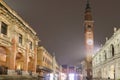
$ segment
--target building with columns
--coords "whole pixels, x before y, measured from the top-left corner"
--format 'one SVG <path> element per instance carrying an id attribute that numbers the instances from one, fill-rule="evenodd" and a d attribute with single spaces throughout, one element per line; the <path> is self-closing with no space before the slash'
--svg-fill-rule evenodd
<path id="1" fill-rule="evenodd" d="M 114 33 L 111 38 L 107 39 L 109 38 L 106 38 L 106 42 L 105 43 L 98 52 L 94 55 L 92 63 L 93 63 L 93 68 L 92 66 L 93 70 L 93 78 L 101 78 L 102 80 L 110 78 L 111 79 L 116 80 L 120 79 L 120 29 L 116 30 L 118 29 L 114 28 Z"/>
<path id="2" fill-rule="evenodd" d="M 22 19 L 19 15 L 8 6 L 7 5 L 3 0 L 0 0 L 0 69 L 2 69 L 1 75 L 7 68 L 7 74 L 11 75 L 15 75 L 17 74 L 16 70 L 21 70 L 23 75 L 24 74 L 27 75 L 28 73 L 28 71 L 33 71 L 31 72 L 36 73 L 37 57 L 37 49 L 39 40 L 37 36 L 36 37 L 36 32 Z"/>
<path id="3" fill-rule="evenodd" d="M 37 59 L 37 72 L 42 79 L 50 79 L 50 75 L 53 71 L 53 56 L 42 46 L 38 48 L 38 51 L 37 56 L 38 54 Z"/>
<path id="4" fill-rule="evenodd" d="M 60 77 L 60 67 L 56 60 L 56 59 L 55 55 L 51 55 L 43 46 L 41 46 L 38 48 L 37 59 L 37 72 L 41 78 L 41 79 L 54 80 L 58 80 Z"/>

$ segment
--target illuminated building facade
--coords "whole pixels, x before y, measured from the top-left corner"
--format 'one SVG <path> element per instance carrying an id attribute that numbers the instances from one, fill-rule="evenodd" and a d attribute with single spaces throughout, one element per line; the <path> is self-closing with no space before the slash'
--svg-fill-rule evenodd
<path id="1" fill-rule="evenodd" d="M 83 78 L 82 74 L 81 76 L 81 71 L 80 67 L 69 65 L 71 66 L 66 65 L 62 65 L 62 77 L 63 75 L 62 80 L 82 80 Z"/>
<path id="2" fill-rule="evenodd" d="M 38 48 L 37 59 L 37 72 L 38 72 L 40 77 L 45 79 L 46 78 L 50 79 L 50 75 L 53 71 L 53 56 L 49 53 L 48 52 L 45 48 L 41 46 L 41 47 Z"/>
<path id="3" fill-rule="evenodd" d="M 106 38 L 106 42 L 105 43 L 101 48 L 94 56 L 92 61 L 93 65 L 93 78 L 96 79 L 100 79 L 102 80 L 107 79 L 109 78 L 113 80 L 117 80 L 120 79 L 120 29 L 116 30 L 116 28 L 114 28 L 114 33 L 110 39 L 108 41 L 108 38 Z"/>
<path id="4" fill-rule="evenodd" d="M 11 75 L 15 75 L 17 74 L 16 70 L 21 70 L 23 75 L 26 74 L 27 76 L 28 72 L 29 71 L 33 71 L 31 72 L 36 73 L 37 56 L 37 48 L 39 40 L 37 36 L 36 37 L 36 32 L 24 21 L 23 21 L 21 17 L 16 14 L 18 13 L 16 13 L 11 9 L 1 0 L 0 1 L 0 67 L 3 68 L 3 74 L 5 69 L 7 69 L 6 75 L 7 74 Z"/>
<path id="5" fill-rule="evenodd" d="M 47 78 L 51 80 L 56 80 L 60 79 L 60 66 L 58 64 L 54 55 L 53 56 L 49 53 L 48 52 L 45 48 L 41 46 L 41 47 L 38 48 L 37 61 L 37 72 L 38 72 L 40 77 L 44 79 Z"/>

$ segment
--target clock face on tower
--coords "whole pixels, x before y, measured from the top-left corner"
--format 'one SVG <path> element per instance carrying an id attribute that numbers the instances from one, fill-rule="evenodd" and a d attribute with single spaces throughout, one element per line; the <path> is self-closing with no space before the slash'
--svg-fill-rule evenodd
<path id="1" fill-rule="evenodd" d="M 93 45 L 93 40 L 92 39 L 88 39 L 87 42 L 88 45 Z"/>

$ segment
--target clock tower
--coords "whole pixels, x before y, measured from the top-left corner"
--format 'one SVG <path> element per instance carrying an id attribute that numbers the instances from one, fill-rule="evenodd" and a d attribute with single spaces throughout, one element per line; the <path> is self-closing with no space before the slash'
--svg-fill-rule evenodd
<path id="1" fill-rule="evenodd" d="M 85 68 L 87 78 L 90 78 L 88 79 L 92 78 L 92 56 L 94 52 L 94 34 L 93 30 L 94 26 L 94 22 L 92 18 L 91 8 L 89 2 L 89 0 L 87 0 L 87 2 L 84 15 L 84 26 L 85 40 L 85 47 L 86 55 L 85 59 L 86 65 L 86 70 Z"/>
<path id="2" fill-rule="evenodd" d="M 85 30 L 84 28 L 85 34 L 85 40 L 86 54 L 86 59 L 88 62 L 91 61 L 92 53 L 93 55 L 94 45 L 94 31 L 93 33 L 94 22 L 92 18 L 91 10 L 89 2 L 89 0 L 87 0 L 87 2 L 84 16 L 84 24 Z"/>

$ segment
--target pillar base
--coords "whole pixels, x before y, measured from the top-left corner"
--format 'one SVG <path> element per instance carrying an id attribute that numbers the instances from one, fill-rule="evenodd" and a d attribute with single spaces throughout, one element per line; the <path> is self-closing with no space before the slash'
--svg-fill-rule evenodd
<path id="1" fill-rule="evenodd" d="M 38 73 L 34 72 L 32 72 L 32 76 L 37 77 L 38 75 Z"/>
<path id="2" fill-rule="evenodd" d="M 22 71 L 22 75 L 27 76 L 29 75 L 28 71 Z"/>
<path id="3" fill-rule="evenodd" d="M 7 74 L 10 75 L 17 75 L 16 71 L 14 70 L 8 70 Z"/>

